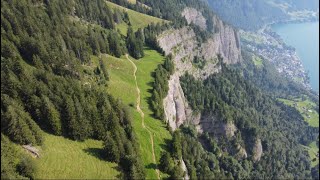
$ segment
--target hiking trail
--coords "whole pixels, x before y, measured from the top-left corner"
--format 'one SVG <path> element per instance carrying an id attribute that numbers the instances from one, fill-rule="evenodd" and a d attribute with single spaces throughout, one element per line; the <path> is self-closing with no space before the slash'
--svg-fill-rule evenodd
<path id="1" fill-rule="evenodd" d="M 135 81 L 137 93 L 138 93 L 136 108 L 141 117 L 142 121 L 142 126 L 145 130 L 146 129 L 150 136 L 150 139 L 152 147 L 152 155 L 154 164 L 157 164 L 156 161 L 154 150 L 154 144 L 153 137 L 152 133 L 144 123 L 144 113 L 141 109 L 140 106 L 141 98 L 140 94 L 140 90 L 137 83 L 136 73 L 137 71 L 137 67 L 134 63 L 129 57 L 127 53 L 126 55 L 126 59 L 127 57 L 128 61 L 130 61 L 134 68 L 134 73 L 133 73 Z M 156 171 L 158 179 L 160 179 L 160 173 L 158 169 L 156 167 Z"/>

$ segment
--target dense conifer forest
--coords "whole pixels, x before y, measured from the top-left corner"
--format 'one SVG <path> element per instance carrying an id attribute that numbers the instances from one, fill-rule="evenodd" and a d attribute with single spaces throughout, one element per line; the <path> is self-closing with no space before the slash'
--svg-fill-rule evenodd
<path id="1" fill-rule="evenodd" d="M 102 60 L 94 73 L 98 80 L 89 86 L 80 83 L 86 74 L 80 70 L 82 65 L 91 64 L 90 55 L 94 54 L 107 53 L 119 57 L 127 51 L 125 40 L 115 29 L 116 15 L 124 16 L 123 12 L 116 12 L 112 13 L 103 0 L 91 1 L 82 0 L 72 1 L 40 1 L 21 0 L 17 1 L 1 1 L 1 7 L 1 123 L 1 178 L 7 178 L 30 177 L 33 167 L 30 159 L 27 163 L 18 159 L 23 159 L 9 149 L 14 149 L 12 143 L 42 145 L 42 130 L 57 135 L 62 135 L 68 138 L 81 141 L 92 138 L 105 141 L 105 156 L 106 160 L 119 163 L 124 172 L 123 177 L 130 178 L 144 178 L 144 172 L 140 158 L 137 141 L 133 132 L 131 123 L 132 118 L 128 111 L 126 106 L 99 87 L 99 85 L 108 86 L 108 70 Z M 84 26 L 71 20 L 73 14 L 95 25 Z M 141 31 L 136 35 L 141 38 Z"/>

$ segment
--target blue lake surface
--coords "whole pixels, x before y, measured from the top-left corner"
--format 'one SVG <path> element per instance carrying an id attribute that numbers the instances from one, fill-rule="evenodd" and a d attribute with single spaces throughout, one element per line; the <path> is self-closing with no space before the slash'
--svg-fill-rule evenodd
<path id="1" fill-rule="evenodd" d="M 310 82 L 311 86 L 315 91 L 319 92 L 319 21 L 317 22 L 296 23 L 282 24 L 276 24 L 271 27 L 275 32 L 281 36 L 285 43 L 295 48 L 297 52 L 297 54 L 300 58 L 306 71 L 309 71 Z"/>

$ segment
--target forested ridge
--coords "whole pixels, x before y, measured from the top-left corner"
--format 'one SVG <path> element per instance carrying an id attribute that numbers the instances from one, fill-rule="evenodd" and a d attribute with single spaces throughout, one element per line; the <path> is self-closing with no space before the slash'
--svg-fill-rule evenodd
<path id="1" fill-rule="evenodd" d="M 256 86 L 253 83 L 260 81 L 271 76 L 275 72 L 269 69 L 265 72 L 265 76 L 251 77 L 241 75 L 243 71 L 249 71 L 239 69 L 222 64 L 222 73 L 212 75 L 203 82 L 195 79 L 190 75 L 187 74 L 181 78 L 181 84 L 187 99 L 193 110 L 199 111 L 204 115 L 209 115 L 218 118 L 220 122 L 229 123 L 234 123 L 238 130 L 233 138 L 214 135 L 212 136 L 207 135 L 199 138 L 205 137 L 206 141 L 202 141 L 205 147 L 216 156 L 222 151 L 218 149 L 226 149 L 233 157 L 223 155 L 219 159 L 219 164 L 223 171 L 230 172 L 232 169 L 231 174 L 225 173 L 234 178 L 249 178 L 258 179 L 262 178 L 271 179 L 280 179 L 295 178 L 302 179 L 315 177 L 317 173 L 310 173 L 316 168 L 311 168 L 307 153 L 300 144 L 307 145 L 314 141 L 318 141 L 319 133 L 318 128 L 310 127 L 296 109 L 285 105 L 276 99 L 277 95 L 281 95 L 286 89 L 286 94 L 294 96 L 298 94 L 302 95 L 305 92 L 296 88 L 291 90 L 279 87 L 267 88 L 267 90 L 273 89 L 272 94 L 266 93 L 266 88 L 268 84 Z M 261 139 L 262 143 L 263 154 L 262 159 L 258 162 L 254 161 L 250 154 L 254 155 L 253 149 L 254 143 L 257 139 Z M 233 152 L 238 143 L 245 148 L 249 154 L 249 158 L 245 160 L 235 160 Z M 269 85 L 273 85 L 278 81 L 287 81 L 280 77 L 277 79 L 268 79 Z M 231 158 L 228 166 L 223 165 L 228 158 Z M 254 64 L 247 60 L 246 65 Z M 187 148 L 190 143 L 184 144 Z M 216 177 L 212 174 L 207 176 Z M 187 170 L 192 170 L 192 166 Z"/>

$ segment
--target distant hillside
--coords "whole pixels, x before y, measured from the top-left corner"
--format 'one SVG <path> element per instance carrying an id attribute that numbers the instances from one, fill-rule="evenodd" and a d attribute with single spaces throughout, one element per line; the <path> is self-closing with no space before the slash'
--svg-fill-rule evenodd
<path id="1" fill-rule="evenodd" d="M 267 23 L 270 23 L 276 21 L 280 21 L 299 18 L 295 12 L 301 11 L 308 16 L 311 16 L 306 18 L 314 18 L 313 15 L 306 11 L 318 11 L 319 1 L 317 0 L 303 1 L 305 0 L 222 0 L 207 0 L 208 3 L 213 10 L 222 17 L 222 19 L 235 26 L 242 29 L 247 30 L 255 30 L 260 28 Z"/>
<path id="2" fill-rule="evenodd" d="M 145 14 L 137 12 L 127 8 L 123 7 L 111 2 L 107 1 L 106 0 L 107 5 L 111 7 L 113 9 L 127 12 L 129 17 L 130 22 L 134 31 L 136 31 L 140 28 L 144 28 L 145 27 L 149 24 L 154 23 L 168 22 L 168 21 Z M 122 22 L 117 24 L 116 25 L 116 26 L 120 31 L 122 34 L 126 35 L 128 27 L 128 24 L 124 22 Z"/>

